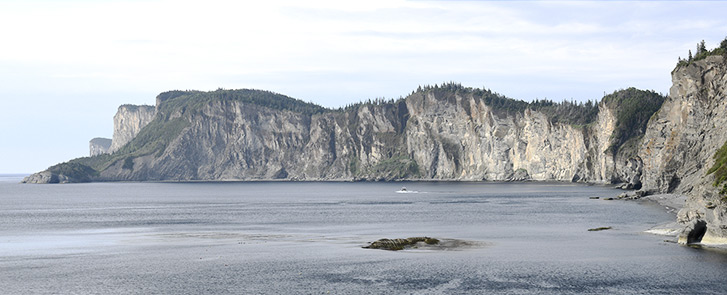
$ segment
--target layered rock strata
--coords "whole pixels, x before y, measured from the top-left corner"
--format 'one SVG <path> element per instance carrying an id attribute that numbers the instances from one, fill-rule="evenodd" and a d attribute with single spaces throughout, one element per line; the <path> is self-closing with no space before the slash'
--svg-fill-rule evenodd
<path id="1" fill-rule="evenodd" d="M 704 59 L 676 68 L 672 74 L 672 85 L 669 96 L 658 113 L 651 118 L 639 152 L 644 165 L 642 181 L 646 189 L 663 193 L 677 193 L 689 196 L 685 206 L 678 214 L 678 221 L 686 228 L 680 236 L 680 243 L 699 242 L 706 244 L 727 244 L 727 205 L 721 201 L 717 188 L 712 185 L 715 177 L 707 174 L 708 169 L 714 165 L 713 155 L 727 140 L 727 65 L 723 56 L 711 56 Z"/>
<path id="2" fill-rule="evenodd" d="M 594 126 L 575 126 L 553 122 L 543 112 L 527 109 L 522 112 L 504 112 L 487 105 L 482 99 L 467 91 L 440 91 L 430 90 L 415 93 L 396 103 L 361 105 L 347 111 L 331 111 L 311 115 L 232 100 L 212 100 L 195 108 L 173 108 L 165 105 L 182 102 L 160 100 L 158 108 L 169 112 L 155 118 L 160 121 L 152 128 L 171 129 L 170 125 L 181 126 L 163 149 L 142 153 L 132 152 L 103 168 L 96 180 L 236 180 L 259 179 L 322 180 L 382 180 L 405 179 L 462 180 L 548 180 L 608 183 L 634 181 L 623 171 L 640 168 L 608 152 L 615 121 L 614 111 L 602 103 Z M 140 147 L 147 144 L 139 140 L 132 145 Z M 148 135 L 145 140 L 160 137 Z"/>
<path id="3" fill-rule="evenodd" d="M 603 103 L 598 106 L 598 116 L 591 125 L 581 126 L 553 122 L 545 113 L 529 108 L 513 111 L 488 105 L 478 92 L 463 88 L 447 89 L 433 88 L 416 92 L 399 102 L 363 104 L 343 110 L 331 110 L 309 113 L 266 106 L 241 99 L 218 99 L 209 96 L 227 97 L 241 92 L 218 91 L 213 93 L 181 92 L 164 93 L 157 98 L 156 117 L 152 107 L 123 106 L 115 118 L 114 138 L 110 151 L 124 150 L 108 157 L 75 160 L 74 164 L 90 167 L 98 173 L 82 176 L 90 181 L 147 180 L 241 180 L 264 179 L 315 180 L 386 180 L 409 179 L 458 180 L 547 180 L 607 183 L 627 182 L 640 185 L 640 161 L 609 151 L 616 120 L 616 109 Z M 70 179 L 78 178 L 73 175 L 65 175 Z M 65 169 L 72 172 L 85 169 L 80 169 Z"/>
<path id="4" fill-rule="evenodd" d="M 144 127 L 153 120 L 156 113 L 155 107 L 143 105 L 139 106 L 135 105 L 121 105 L 113 118 L 114 124 L 113 136 L 111 145 L 108 149 L 108 153 L 112 153 L 118 150 L 134 138 L 141 130 Z"/>

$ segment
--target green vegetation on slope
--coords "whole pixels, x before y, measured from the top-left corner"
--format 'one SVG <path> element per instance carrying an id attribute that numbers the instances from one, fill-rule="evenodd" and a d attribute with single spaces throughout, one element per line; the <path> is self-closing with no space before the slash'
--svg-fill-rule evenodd
<path id="1" fill-rule="evenodd" d="M 652 115 L 660 109 L 666 97 L 653 91 L 646 91 L 637 89 L 632 87 L 624 90 L 620 90 L 608 95 L 603 98 L 603 104 L 616 111 L 616 124 L 609 149 L 614 154 L 618 152 L 620 148 L 640 138 L 644 135 L 648 122 Z"/>
<path id="2" fill-rule="evenodd" d="M 708 171 L 707 174 L 714 174 L 715 178 L 713 185 L 717 187 L 722 186 L 720 193 L 722 196 L 722 201 L 727 203 L 727 141 L 714 155 L 715 163 Z"/>
<path id="3" fill-rule="evenodd" d="M 154 108 L 154 106 L 144 105 L 136 105 L 128 104 L 124 104 L 119 107 L 121 108 L 126 108 L 127 110 L 134 111 L 138 110 L 140 108 Z"/>
<path id="4" fill-rule="evenodd" d="M 91 177 L 99 176 L 99 172 L 106 169 L 122 160 L 122 169 L 133 170 L 133 159 L 139 157 L 154 154 L 160 157 L 170 142 L 178 137 L 182 130 L 188 126 L 189 122 L 184 118 L 175 118 L 167 121 L 158 115 L 154 120 L 147 125 L 133 140 L 116 152 L 112 154 L 104 154 L 92 157 L 87 157 L 75 159 L 68 162 L 54 166 L 56 171 L 51 168 L 51 172 L 60 173 L 78 180 L 79 181 L 90 181 Z"/>
<path id="5" fill-rule="evenodd" d="M 158 116 L 141 130 L 137 136 L 130 142 L 119 150 L 116 154 L 136 156 L 135 157 L 153 154 L 161 155 L 171 141 L 178 137 L 181 132 L 191 123 L 185 117 L 179 117 L 171 119 L 166 119 L 162 116 Z"/>
<path id="6" fill-rule="evenodd" d="M 76 160 L 71 161 L 59 164 L 53 166 L 48 169 L 51 173 L 59 175 L 63 175 L 71 179 L 72 182 L 87 182 L 92 180 L 91 177 L 98 176 L 98 172 L 94 169 Z"/>

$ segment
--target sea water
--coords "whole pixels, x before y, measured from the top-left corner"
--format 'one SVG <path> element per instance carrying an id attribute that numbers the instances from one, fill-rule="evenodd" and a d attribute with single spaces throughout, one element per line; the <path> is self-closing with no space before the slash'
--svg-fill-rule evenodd
<path id="1" fill-rule="evenodd" d="M 722 294 L 726 293 L 727 255 L 721 251 L 680 246 L 666 240 L 674 239 L 642 233 L 654 225 L 673 221 L 675 217 L 656 204 L 602 200 L 620 193 L 610 187 L 563 183 L 469 183 L 431 182 L 377 183 L 293 182 L 164 183 L 106 183 L 47 185 L 18 184 L 20 177 L 0 177 L 0 289 L 3 294 L 449 294 Z M 425 236 L 462 242 L 460 247 L 390 251 L 361 248 L 380 238 L 403 238 Z M 396 194 L 402 185 L 419 193 Z M 612 227 L 603 231 L 587 231 L 597 227 Z"/>

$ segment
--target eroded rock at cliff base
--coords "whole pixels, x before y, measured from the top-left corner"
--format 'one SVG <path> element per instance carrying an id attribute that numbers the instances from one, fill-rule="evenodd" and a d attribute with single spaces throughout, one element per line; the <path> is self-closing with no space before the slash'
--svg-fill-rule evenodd
<path id="1" fill-rule="evenodd" d="M 531 180 L 531 178 L 527 170 L 525 169 L 517 169 L 513 174 L 508 180 L 509 181 L 526 181 Z"/>
<path id="2" fill-rule="evenodd" d="M 678 243 L 684 245 L 690 244 L 701 243 L 706 230 L 707 223 L 704 220 L 696 219 L 691 221 L 683 231 L 679 234 L 678 239 Z"/>

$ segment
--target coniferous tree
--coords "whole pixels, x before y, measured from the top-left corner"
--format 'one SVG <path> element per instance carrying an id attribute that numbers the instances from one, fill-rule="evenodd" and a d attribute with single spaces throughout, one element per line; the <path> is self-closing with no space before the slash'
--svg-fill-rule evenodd
<path id="1" fill-rule="evenodd" d="M 696 54 L 698 55 L 707 51 L 706 47 L 705 42 L 703 39 L 697 46 L 697 52 Z"/>

